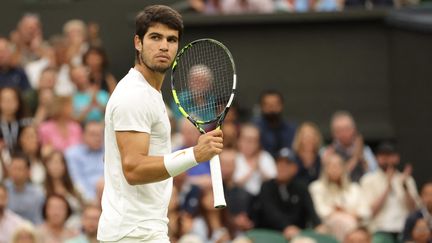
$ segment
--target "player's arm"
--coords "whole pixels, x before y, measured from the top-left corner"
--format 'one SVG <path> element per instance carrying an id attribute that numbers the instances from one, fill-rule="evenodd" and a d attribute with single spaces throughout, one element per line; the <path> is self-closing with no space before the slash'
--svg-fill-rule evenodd
<path id="1" fill-rule="evenodd" d="M 223 145 L 222 133 L 220 130 L 216 130 L 200 136 L 198 143 L 195 147 L 182 150 L 163 156 L 148 156 L 150 135 L 147 133 L 131 131 L 116 131 L 116 139 L 120 153 L 123 172 L 128 184 L 135 185 L 151 183 L 161 181 L 178 174 L 194 166 L 199 162 L 207 161 L 217 154 L 221 153 Z"/>

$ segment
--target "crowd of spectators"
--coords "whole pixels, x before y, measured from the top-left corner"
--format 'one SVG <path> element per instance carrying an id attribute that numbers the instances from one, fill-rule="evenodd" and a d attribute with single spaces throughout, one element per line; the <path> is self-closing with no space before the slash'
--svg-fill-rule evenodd
<path id="1" fill-rule="evenodd" d="M 256 13 L 261 13 L 263 14 L 279 12 L 302 12 L 315 11 L 319 12 L 338 11 L 346 9 L 364 8 L 365 9 L 379 8 L 402 7 L 410 6 L 418 4 L 420 0 L 187 0 L 188 4 L 188 9 L 193 12 L 208 14 L 233 14 Z"/>
<path id="2" fill-rule="evenodd" d="M 383 141 L 374 152 L 365 143 L 352 115 L 347 111 L 336 111 L 329 120 L 333 140 L 325 146 L 319 127 L 314 122 L 307 121 L 297 125 L 285 119 L 283 95 L 277 91 L 268 90 L 262 93 L 259 102 L 261 113 L 245 122 L 236 108 L 232 108 L 224 123 L 224 150 L 220 156 L 228 207 L 224 209 L 213 209 L 209 163 L 203 163 L 175 178 L 172 198 L 169 208 L 169 235 L 172 242 L 251 242 L 247 234 L 255 229 L 271 229 L 293 242 L 316 242 L 303 232 L 311 231 L 318 235 L 328 235 L 340 242 L 370 242 L 374 239 L 383 239 L 387 242 L 431 242 L 432 216 L 432 181 L 423 185 L 419 196 L 410 164 L 399 170 L 400 156 L 395 144 Z M 33 14 L 25 14 L 9 37 L 0 37 L 0 243 L 36 242 L 41 243 L 65 242 L 69 243 L 96 242 L 98 220 L 101 212 L 100 203 L 104 185 L 103 140 L 103 121 L 105 105 L 117 82 L 108 67 L 108 60 L 99 37 L 97 24 L 74 20 L 65 23 L 62 33 L 45 40 L 39 16 Z M 187 120 L 178 118 L 171 112 L 173 147 L 179 149 L 194 145 L 200 133 Z"/>

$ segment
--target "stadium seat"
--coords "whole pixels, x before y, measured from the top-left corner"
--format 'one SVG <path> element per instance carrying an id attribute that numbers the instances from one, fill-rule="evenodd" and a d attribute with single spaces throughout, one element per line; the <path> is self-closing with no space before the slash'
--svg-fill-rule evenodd
<path id="1" fill-rule="evenodd" d="M 332 236 L 318 233 L 312 230 L 304 230 L 299 234 L 302 236 L 308 237 L 314 239 L 316 242 L 321 243 L 338 243 L 338 241 L 333 237 Z"/>
<path id="2" fill-rule="evenodd" d="M 254 243 L 286 243 L 288 242 L 283 236 L 280 232 L 272 230 L 264 229 L 253 229 L 246 232 L 246 236 L 251 239 Z"/>

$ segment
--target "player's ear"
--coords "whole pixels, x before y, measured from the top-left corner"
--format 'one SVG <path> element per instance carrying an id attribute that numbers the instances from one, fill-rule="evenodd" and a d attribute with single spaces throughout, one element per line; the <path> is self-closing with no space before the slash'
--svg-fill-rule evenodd
<path id="1" fill-rule="evenodd" d="M 134 41 L 135 49 L 140 52 L 142 51 L 142 42 L 139 36 L 137 35 L 134 36 Z"/>

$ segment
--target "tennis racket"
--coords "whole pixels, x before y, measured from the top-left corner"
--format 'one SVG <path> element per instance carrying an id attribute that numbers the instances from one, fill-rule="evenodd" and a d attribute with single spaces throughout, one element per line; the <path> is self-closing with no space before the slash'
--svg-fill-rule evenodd
<path id="1" fill-rule="evenodd" d="M 192 42 L 181 49 L 177 55 L 172 65 L 171 82 L 172 94 L 180 112 L 186 118 L 203 134 L 207 131 L 214 129 L 220 129 L 224 119 L 233 101 L 236 87 L 236 76 L 235 65 L 231 54 L 227 48 L 220 42 L 212 39 L 200 39 Z M 210 166 L 215 208 L 221 208 L 226 207 L 220 164 L 219 156 L 214 156 L 210 161 Z"/>

